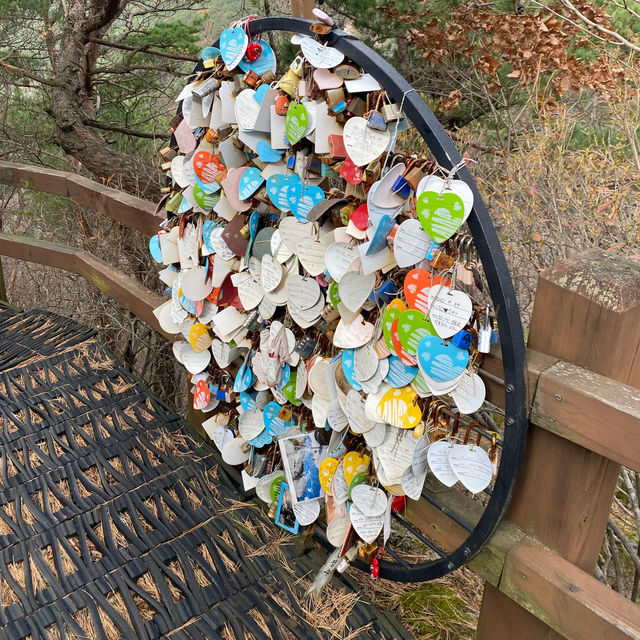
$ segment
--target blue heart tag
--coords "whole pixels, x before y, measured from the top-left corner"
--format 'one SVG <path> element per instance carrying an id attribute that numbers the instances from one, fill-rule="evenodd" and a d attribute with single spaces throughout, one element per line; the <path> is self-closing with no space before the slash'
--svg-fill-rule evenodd
<path id="1" fill-rule="evenodd" d="M 160 246 L 159 238 L 157 234 L 150 239 L 149 244 L 149 250 L 154 260 L 158 263 L 162 263 L 162 252 Z"/>
<path id="2" fill-rule="evenodd" d="M 195 301 L 188 299 L 184 294 L 180 294 L 179 299 L 180 304 L 190 315 L 196 315 L 196 305 Z M 187 337 L 189 336 L 184 336 Z"/>
<path id="3" fill-rule="evenodd" d="M 192 209 L 192 205 L 187 199 L 183 197 L 177 212 L 179 214 L 181 214 L 191 210 Z"/>
<path id="4" fill-rule="evenodd" d="M 325 198 L 324 190 L 317 186 L 313 185 L 305 186 L 299 183 L 287 187 L 287 199 L 292 212 L 298 221 L 303 222 L 308 222 L 308 213 L 313 207 Z"/>
<path id="5" fill-rule="evenodd" d="M 248 364 L 248 357 L 243 363 L 237 373 L 234 382 L 234 391 L 239 392 L 248 390 L 253 384 L 255 380 L 253 372 L 251 368 Z"/>
<path id="6" fill-rule="evenodd" d="M 238 66 L 246 73 L 248 70 L 252 70 L 260 76 L 269 71 L 275 71 L 276 61 L 275 53 L 267 41 L 261 39 L 259 43 L 262 49 L 261 55 L 254 61 L 250 61 L 245 58 L 241 60 Z"/>
<path id="7" fill-rule="evenodd" d="M 295 424 L 294 420 L 286 422 L 281 418 L 278 415 L 282 407 L 278 403 L 273 401 L 267 404 L 263 411 L 263 417 L 267 432 L 271 435 L 277 437 L 285 434 L 287 430 Z"/>
<path id="8" fill-rule="evenodd" d="M 417 353 L 420 370 L 428 377 L 440 382 L 452 380 L 462 374 L 467 367 L 469 356 L 468 351 L 461 349 L 437 336 L 425 336 L 419 341 Z"/>
<path id="9" fill-rule="evenodd" d="M 250 236 L 249 240 L 245 254 L 245 260 L 249 261 L 248 260 L 256 237 L 260 214 L 256 211 L 253 211 L 250 216 L 249 221 L 249 226 Z"/>
<path id="10" fill-rule="evenodd" d="M 357 391 L 362 389 L 361 384 L 355 379 L 354 366 L 354 349 L 345 349 L 342 354 L 342 366 L 345 377 L 353 389 Z"/>
<path id="11" fill-rule="evenodd" d="M 239 182 L 239 200 L 247 200 L 257 191 L 264 182 L 264 180 L 259 169 L 253 167 L 245 170 L 242 175 Z"/>
<path id="12" fill-rule="evenodd" d="M 386 378 L 387 382 L 393 387 L 398 388 L 406 386 L 411 383 L 418 373 L 418 367 L 405 365 L 397 356 L 389 356 L 389 371 Z"/>
<path id="13" fill-rule="evenodd" d="M 273 437 L 265 428 L 260 434 L 251 440 L 248 441 L 248 443 L 258 449 L 263 447 L 272 443 Z"/>
<path id="14" fill-rule="evenodd" d="M 223 60 L 228 69 L 234 69 L 241 61 L 247 47 L 248 41 L 248 37 L 244 29 L 240 27 L 228 28 L 221 33 L 220 40 L 220 49 Z"/>
<path id="15" fill-rule="evenodd" d="M 216 47 L 210 46 L 204 48 L 201 53 L 201 58 L 203 61 L 215 58 L 220 55 L 220 50 Z"/>
<path id="16" fill-rule="evenodd" d="M 258 394 L 254 393 L 241 392 L 239 395 L 240 399 L 240 403 L 243 411 L 251 410 L 256 408 L 255 396 Z"/>
<path id="17" fill-rule="evenodd" d="M 202 232 L 203 241 L 207 249 L 211 254 L 215 253 L 215 249 L 213 245 L 211 236 L 214 230 L 219 226 L 214 222 L 210 220 L 204 221 Z"/>
<path id="18" fill-rule="evenodd" d="M 278 162 L 282 158 L 283 152 L 282 150 L 273 149 L 269 143 L 265 140 L 260 140 L 257 144 L 256 149 L 258 153 L 259 157 L 262 162 Z"/>
<path id="19" fill-rule="evenodd" d="M 261 105 L 265 96 L 266 92 L 271 86 L 266 83 L 262 83 L 255 91 L 253 97 L 257 103 Z"/>
<path id="20" fill-rule="evenodd" d="M 379 220 L 377 226 L 365 255 L 369 255 L 377 253 L 383 250 L 387 246 L 387 238 L 395 223 L 394 219 L 387 215 L 383 215 Z"/>
<path id="21" fill-rule="evenodd" d="M 282 390 L 286 386 L 290 378 L 291 374 L 290 365 L 285 362 L 283 369 L 281 379 L 279 383 L 275 385 L 275 389 Z"/>
<path id="22" fill-rule="evenodd" d="M 301 182 L 301 178 L 297 174 L 293 174 L 287 177 L 283 174 L 275 174 L 267 180 L 267 192 L 270 199 L 275 206 L 283 212 L 290 212 L 290 207 L 287 195 L 287 190 L 290 185 Z"/>

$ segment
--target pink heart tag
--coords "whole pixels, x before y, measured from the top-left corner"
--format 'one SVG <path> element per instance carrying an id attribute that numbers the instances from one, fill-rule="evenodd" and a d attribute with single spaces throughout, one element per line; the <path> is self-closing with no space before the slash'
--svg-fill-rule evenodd
<path id="1" fill-rule="evenodd" d="M 337 88 L 343 85 L 343 78 L 332 72 L 327 69 L 319 68 L 314 71 L 313 76 L 315 82 L 320 90 L 327 90 Z"/>

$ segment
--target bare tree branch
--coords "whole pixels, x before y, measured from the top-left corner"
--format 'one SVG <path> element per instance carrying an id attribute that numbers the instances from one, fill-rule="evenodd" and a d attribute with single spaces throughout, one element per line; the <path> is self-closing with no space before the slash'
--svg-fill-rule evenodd
<path id="1" fill-rule="evenodd" d="M 169 135 L 160 134 L 156 134 L 133 130 L 127 128 L 96 121 L 96 120 L 87 119 L 82 122 L 88 126 L 103 130 L 121 133 L 127 135 L 141 138 L 152 139 L 165 140 L 169 138 Z"/>
<path id="2" fill-rule="evenodd" d="M 134 53 L 143 52 L 152 55 L 176 60 L 180 60 L 198 63 L 198 58 L 190 56 L 169 53 L 149 48 L 149 45 L 143 45 L 138 47 L 112 42 L 97 38 L 90 38 L 89 41 L 97 44 L 122 50 L 133 51 Z"/>

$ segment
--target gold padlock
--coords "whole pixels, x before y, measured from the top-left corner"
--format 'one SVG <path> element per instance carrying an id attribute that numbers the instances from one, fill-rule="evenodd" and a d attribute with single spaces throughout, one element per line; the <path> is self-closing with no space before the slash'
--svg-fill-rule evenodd
<path id="1" fill-rule="evenodd" d="M 286 93 L 294 99 L 297 95 L 297 91 L 298 85 L 300 81 L 300 76 L 296 74 L 293 70 L 289 69 L 282 78 L 277 87 Z"/>
<path id="2" fill-rule="evenodd" d="M 330 108 L 336 107 L 340 103 L 345 101 L 345 92 L 343 88 L 334 88 L 326 91 L 327 104 L 328 104 Z"/>
<path id="3" fill-rule="evenodd" d="M 444 271 L 450 268 L 453 264 L 455 260 L 454 256 L 444 252 L 444 247 L 435 255 L 431 262 L 433 268 L 440 271 Z"/>
<path id="4" fill-rule="evenodd" d="M 353 198 L 359 201 L 366 201 L 367 197 L 364 186 L 364 182 L 356 185 L 348 184 L 346 186 L 345 193 L 345 197 L 349 198 Z"/>
<path id="5" fill-rule="evenodd" d="M 365 101 L 361 98 L 356 96 L 351 99 L 347 106 L 347 109 L 350 114 L 360 117 L 364 114 L 366 109 L 366 105 Z"/>
<path id="6" fill-rule="evenodd" d="M 343 207 L 339 210 L 340 219 L 343 225 L 347 226 L 352 215 L 356 208 L 356 206 L 352 204 L 348 204 Z"/>
<path id="7" fill-rule="evenodd" d="M 406 180 L 415 191 L 418 186 L 420 181 L 426 176 L 426 168 L 429 163 L 428 159 L 421 162 L 418 161 L 412 166 L 408 168 L 404 176 Z"/>
<path id="8" fill-rule="evenodd" d="M 361 73 L 359 69 L 351 65 L 347 64 L 340 64 L 333 69 L 333 72 L 340 77 L 346 80 L 354 80 L 360 77 Z"/>
<path id="9" fill-rule="evenodd" d="M 382 167 L 379 159 L 375 159 L 366 166 L 363 173 L 363 178 L 364 182 L 368 184 L 372 184 L 377 181 L 380 177 Z"/>
<path id="10" fill-rule="evenodd" d="M 395 122 L 399 120 L 404 116 L 398 105 L 394 103 L 383 105 L 381 112 L 385 123 Z"/>

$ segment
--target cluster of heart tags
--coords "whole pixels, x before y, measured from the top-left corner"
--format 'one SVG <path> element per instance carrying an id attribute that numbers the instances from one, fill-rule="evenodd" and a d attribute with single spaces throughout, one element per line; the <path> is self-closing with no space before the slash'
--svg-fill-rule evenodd
<path id="1" fill-rule="evenodd" d="M 433 416 L 433 402 L 448 403 L 451 415 L 468 415 L 481 409 L 486 389 L 477 372 L 479 356 L 495 337 L 489 311 L 473 276 L 460 229 L 473 209 L 473 193 L 464 181 L 427 174 L 428 162 L 404 157 L 395 150 L 399 135 L 410 126 L 399 105 L 391 103 L 379 83 L 335 49 L 310 36 L 294 35 L 291 41 L 301 49 L 283 76 L 276 78 L 276 56 L 267 41 L 250 35 L 250 20 L 223 30 L 218 47 L 207 47 L 202 54 L 202 71 L 180 92 L 181 113 L 171 121 L 175 145 L 161 150 L 169 181 L 161 207 L 169 214 L 149 246 L 171 298 L 154 311 L 164 332 L 181 335 L 173 346 L 175 356 L 191 375 L 194 407 L 209 415 L 203 426 L 228 465 L 241 465 L 245 490 L 254 488 L 279 525 L 292 532 L 316 522 L 324 505 L 328 542 L 347 553 L 388 539 L 393 500 L 419 499 L 428 471 L 448 487 L 458 482 L 473 493 L 490 485 L 494 463 L 483 447 L 456 442 Z M 317 9 L 316 34 L 331 30 L 331 19 Z"/>

